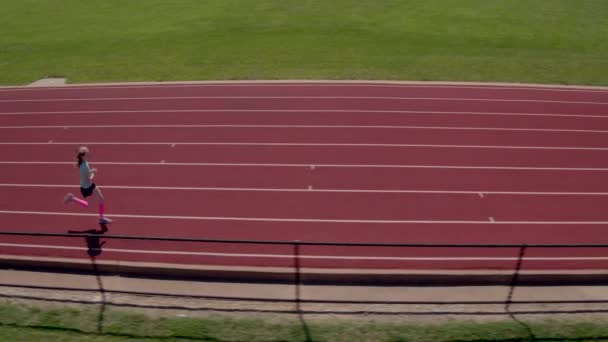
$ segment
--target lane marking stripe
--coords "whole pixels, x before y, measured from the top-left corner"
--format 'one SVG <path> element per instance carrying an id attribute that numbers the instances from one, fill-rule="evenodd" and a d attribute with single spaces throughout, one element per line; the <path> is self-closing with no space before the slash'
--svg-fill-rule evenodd
<path id="1" fill-rule="evenodd" d="M 327 99 L 338 100 L 351 99 L 356 100 L 360 99 L 369 100 L 391 100 L 414 101 L 444 101 L 467 102 L 507 102 L 530 103 L 580 104 L 591 105 L 608 105 L 608 102 L 584 101 L 535 100 L 533 99 L 500 99 L 478 98 L 463 98 L 417 97 L 392 97 L 370 96 L 170 96 L 166 97 L 160 96 L 153 96 L 149 97 L 107 97 L 85 98 L 58 98 L 36 99 L 0 99 L 0 103 L 41 102 L 59 102 L 114 101 L 167 100 L 195 100 L 199 99 L 203 100 L 224 99 L 234 100 L 249 99 L 318 99 Z"/>
<path id="2" fill-rule="evenodd" d="M 410 148 L 457 148 L 480 149 L 506 149 L 539 150 L 576 150 L 599 151 L 608 151 L 608 147 L 586 147 L 564 146 L 533 146 L 501 145 L 461 145 L 439 144 L 410 144 L 356 143 L 285 143 L 279 142 L 275 143 L 269 142 L 186 142 L 104 142 L 61 142 L 51 140 L 39 142 L 0 142 L 0 146 L 27 146 L 74 145 L 106 145 L 110 146 L 114 145 L 149 146 L 168 146 L 175 147 L 179 145 L 184 146 L 268 146 L 291 147 L 387 147 Z"/>
<path id="3" fill-rule="evenodd" d="M 397 261 L 512 261 L 521 259 L 517 257 L 382 257 L 360 256 L 342 256 L 320 255 L 298 255 L 302 259 L 318 259 L 341 260 L 374 260 Z M 204 252 L 192 252 L 176 251 L 125 249 L 108 248 L 103 247 L 102 250 L 108 252 L 144 254 L 176 255 L 197 256 L 227 257 L 250 258 L 248 257 L 264 258 L 294 259 L 294 255 L 276 254 L 244 253 L 226 253 Z M 89 248 L 82 247 L 32 244 L 24 244 L 0 243 L 1 247 L 48 249 L 87 251 Z M 592 257 L 524 257 L 521 260 L 532 261 L 602 261 L 608 260 L 608 257 L 601 257 L 596 256 Z M 100 234 L 100 239 L 104 238 Z"/>
<path id="4" fill-rule="evenodd" d="M 519 113 L 497 112 L 468 112 L 446 111 L 422 111 L 386 110 L 358 110 L 354 109 L 350 110 L 335 110 L 337 109 L 321 110 L 291 109 L 176 109 L 174 110 L 92 110 L 70 111 L 49 111 L 27 112 L 0 112 L 0 115 L 29 115 L 74 114 L 78 115 L 87 114 L 114 114 L 118 113 L 127 114 L 169 113 L 251 113 L 346 113 L 361 113 L 384 114 L 421 114 L 444 115 L 482 115 L 505 116 L 530 116 L 553 117 L 603 118 L 608 120 L 608 115 L 567 114 L 547 113 Z"/>
<path id="5" fill-rule="evenodd" d="M 240 124 L 221 124 L 198 125 L 193 124 L 191 125 L 63 125 L 41 126 L 31 125 L 33 126 L 0 126 L 0 129 L 57 129 L 80 128 L 172 128 L 272 128 L 280 129 L 284 128 L 311 129 L 398 129 L 427 130 L 462 130 L 485 131 L 512 131 L 535 132 L 562 132 L 585 133 L 608 133 L 608 130 L 569 129 L 531 128 L 485 127 L 445 126 L 401 126 L 379 125 L 281 125 L 262 125 Z"/>
<path id="6" fill-rule="evenodd" d="M 469 220 L 373 220 L 351 219 L 323 219 L 301 218 L 273 218 L 251 217 L 225 217 L 203 216 L 186 216 L 164 215 L 143 215 L 121 214 L 110 214 L 109 216 L 113 218 L 163 219 L 176 220 L 224 221 L 264 222 L 293 222 L 316 223 L 354 223 L 381 224 L 485 224 L 496 225 L 500 224 L 505 225 L 608 225 L 608 221 L 498 221 L 490 222 L 486 220 L 479 221 Z M 58 212 L 36 211 L 4 210 L 0 210 L 0 214 L 33 215 L 62 216 L 76 216 L 97 217 L 97 214 L 89 213 Z"/>
<path id="7" fill-rule="evenodd" d="M 146 190 L 168 190 L 191 191 L 234 191 L 263 192 L 304 192 L 308 193 L 312 192 L 331 193 L 392 193 L 415 194 L 460 194 L 480 196 L 482 199 L 486 195 L 538 195 L 561 196 L 608 196 L 608 192 L 582 192 L 550 191 L 541 192 L 533 191 L 485 191 L 473 190 L 469 191 L 461 190 L 438 190 L 386 189 L 327 189 L 309 186 L 306 188 L 246 188 L 224 187 L 183 187 L 139 186 L 106 185 L 101 186 L 105 189 L 123 189 Z M 78 185 L 40 184 L 0 183 L 0 187 L 24 187 L 47 188 L 73 188 Z"/>
<path id="8" fill-rule="evenodd" d="M 313 164 L 315 167 L 338 168 L 394 168 L 431 169 L 460 169 L 483 170 L 520 170 L 543 171 L 608 171 L 608 168 L 588 168 L 566 167 L 537 167 L 485 166 L 459 166 L 437 165 L 393 165 L 387 164 L 383 165 L 363 164 L 318 164 L 314 163 L 308 164 L 284 164 L 262 163 L 185 163 L 167 162 L 163 163 L 157 162 L 97 162 L 96 160 L 95 165 L 120 165 L 131 166 L 135 165 L 148 166 L 199 166 L 222 167 L 290 167 L 305 168 L 309 169 Z M 73 162 L 35 161 L 0 161 L 0 165 L 73 165 Z"/>

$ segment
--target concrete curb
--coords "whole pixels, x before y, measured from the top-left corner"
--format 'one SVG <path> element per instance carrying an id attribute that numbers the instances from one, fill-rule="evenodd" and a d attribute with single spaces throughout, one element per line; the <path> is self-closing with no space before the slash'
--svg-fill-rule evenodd
<path id="1" fill-rule="evenodd" d="M 490 270 L 486 271 L 468 270 L 389 270 L 301 268 L 297 274 L 295 268 L 245 267 L 202 265 L 190 265 L 130 262 L 107 260 L 56 258 L 40 258 L 6 255 L 0 255 L 0 269 L 8 269 L 34 271 L 45 271 L 65 273 L 111 275 L 157 279 L 252 283 L 292 284 L 297 283 L 308 285 L 346 285 L 369 286 L 465 286 L 488 285 L 512 285 L 514 278 L 514 271 Z M 565 270 L 537 271 L 520 271 L 517 276 L 517 285 L 537 286 L 546 285 L 608 285 L 608 270 L 585 270 L 579 271 Z"/>
<path id="2" fill-rule="evenodd" d="M 160 86 L 189 85 L 230 85 L 297 84 L 307 85 L 324 84 L 374 86 L 441 86 L 468 87 L 486 87 L 548 89 L 608 91 L 608 86 L 567 85 L 561 84 L 516 83 L 498 82 L 470 82 L 448 81 L 405 81 L 383 80 L 208 80 L 204 81 L 158 81 L 124 82 L 92 83 L 62 84 L 57 84 L 53 86 L 41 86 L 33 87 L 29 85 L 0 86 L 0 90 L 43 89 L 77 88 L 98 87 Z"/>

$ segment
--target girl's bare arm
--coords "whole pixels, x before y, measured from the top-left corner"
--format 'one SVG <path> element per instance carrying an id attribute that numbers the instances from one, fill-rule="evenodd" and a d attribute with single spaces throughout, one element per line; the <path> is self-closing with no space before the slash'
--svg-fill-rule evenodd
<path id="1" fill-rule="evenodd" d="M 90 169 L 89 170 L 89 179 L 92 181 L 94 178 L 95 174 L 97 171 L 97 169 L 96 168 L 92 168 Z"/>

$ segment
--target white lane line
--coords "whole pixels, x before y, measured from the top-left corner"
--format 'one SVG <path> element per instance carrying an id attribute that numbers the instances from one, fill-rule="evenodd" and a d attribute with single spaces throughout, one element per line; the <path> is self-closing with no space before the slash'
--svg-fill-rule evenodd
<path id="1" fill-rule="evenodd" d="M 536 146 L 490 145 L 446 145 L 424 144 L 394 144 L 372 143 L 294 143 L 234 142 L 182 142 L 178 143 L 164 142 L 63 142 L 50 141 L 46 142 L 0 142 L 0 146 L 33 146 L 66 145 L 70 146 L 81 145 L 94 145 L 101 146 L 105 145 L 110 146 L 114 145 L 127 146 L 168 146 L 172 147 L 181 146 L 267 146 L 290 147 L 363 147 L 408 148 L 453 148 L 476 149 L 511 149 L 534 150 L 565 150 L 602 151 L 608 151 L 608 147 L 586 147 L 564 146 Z"/>
<path id="2" fill-rule="evenodd" d="M 101 185 L 105 189 L 157 190 L 198 191 L 233 191 L 237 192 L 241 191 L 252 192 L 300 192 L 339 193 L 385 193 L 408 194 L 451 194 L 474 195 L 484 198 L 484 194 L 489 195 L 506 195 L 545 196 L 608 196 L 608 192 L 583 192 L 553 191 L 506 191 L 452 190 L 429 190 L 399 189 L 342 189 L 320 188 L 310 185 L 306 188 L 248 188 L 226 187 L 188 187 L 156 186 L 105 185 Z M 70 189 L 78 186 L 73 184 L 34 184 L 12 183 L 0 183 L 0 187 L 7 187 L 26 188 L 30 187 L 39 188 L 61 188 Z"/>
<path id="3" fill-rule="evenodd" d="M 190 124 L 192 125 L 74 125 L 66 126 L 62 125 L 46 126 L 38 126 L 34 125 L 28 126 L 0 126 L 0 129 L 53 129 L 84 128 L 124 129 L 141 128 L 219 128 L 247 128 L 294 129 L 371 129 L 426 130 L 453 130 L 476 131 L 501 131 L 544 132 L 561 132 L 584 133 L 608 133 L 608 130 L 570 129 L 527 128 L 489 127 L 446 126 L 401 126 L 379 125 L 271 125 L 231 124 L 221 124 L 198 125 Z"/>
<path id="4" fill-rule="evenodd" d="M 486 220 L 477 221 L 473 220 L 379 220 L 357 219 L 327 219 L 305 218 L 284 218 L 262 217 L 234 217 L 212 216 L 188 216 L 166 215 L 145 215 L 119 214 L 109 213 L 108 215 L 113 218 L 157 219 L 178 220 L 211 221 L 229 221 L 252 222 L 288 222 L 311 223 L 337 223 L 360 224 L 443 224 L 447 225 L 456 224 L 468 224 L 483 225 L 487 224 L 496 225 L 595 225 L 608 225 L 608 221 L 498 221 L 490 222 Z M 27 215 L 62 216 L 76 216 L 97 217 L 97 214 L 91 213 L 58 212 L 40 211 L 0 210 L 0 214 Z"/>
<path id="5" fill-rule="evenodd" d="M 395 110 L 360 110 L 352 109 L 338 110 L 334 109 L 322 110 L 292 109 L 176 109 L 174 110 L 92 110 L 70 111 L 49 111 L 27 112 L 0 112 L 0 115 L 56 115 L 72 114 L 76 115 L 91 114 L 99 115 L 102 114 L 138 114 L 161 113 L 168 113 L 172 114 L 179 113 L 280 113 L 284 114 L 289 113 L 347 113 L 393 114 L 413 114 L 436 115 L 478 115 L 501 116 L 528 116 L 551 117 L 593 118 L 601 118 L 608 119 L 608 115 L 567 114 L 545 113 L 520 113 L 498 112 L 468 112 L 446 111 L 417 111 Z"/>
<path id="6" fill-rule="evenodd" d="M 537 100 L 531 99 L 501 99 L 479 98 L 461 98 L 457 97 L 453 98 L 429 97 L 407 97 L 359 96 L 153 96 L 151 97 L 107 97 L 85 98 L 58 98 L 36 99 L 0 99 L 0 103 L 41 102 L 83 102 L 92 101 L 96 102 L 105 101 L 137 101 L 144 100 L 148 101 L 169 100 L 221 100 L 225 99 L 230 100 L 253 99 L 271 99 L 275 100 L 280 99 L 306 99 L 319 100 L 323 99 L 340 100 L 388 100 L 411 101 L 442 101 L 465 102 L 505 102 L 528 103 L 543 103 L 566 104 L 608 105 L 608 102 L 584 101 Z"/>
<path id="7" fill-rule="evenodd" d="M 64 91 L 98 89 L 149 89 L 227 87 L 241 87 L 245 88 L 258 87 L 291 87 L 295 88 L 326 87 L 347 88 L 351 87 L 388 88 L 395 88 L 468 89 L 505 90 L 542 91 L 596 93 L 607 93 L 608 89 L 603 87 L 567 85 L 515 84 L 506 83 L 496 84 L 474 84 L 442 82 L 418 83 L 407 83 L 400 81 L 385 81 L 329 82 L 321 80 L 311 81 L 306 80 L 294 82 L 288 82 L 280 81 L 265 81 L 191 82 L 170 83 L 172 82 L 154 83 L 90 84 L 67 84 L 60 87 L 27 87 L 23 86 L 5 87 L 0 87 L 0 92 L 38 91 L 43 92 L 50 90 Z"/>
<path id="8" fill-rule="evenodd" d="M 345 256 L 323 255 L 310 255 L 302 254 L 298 258 L 305 259 L 353 260 L 419 261 L 510 261 L 521 260 L 517 257 L 412 257 L 388 257 L 366 256 Z M 103 247 L 102 251 L 109 252 L 140 254 L 178 255 L 193 256 L 232 257 L 245 258 L 269 258 L 292 259 L 295 257 L 291 254 L 273 254 L 251 253 L 229 253 L 182 251 L 125 249 L 111 248 Z M 86 251 L 87 247 L 28 244 L 0 243 L 0 247 L 25 248 Z M 535 261 L 599 261 L 608 260 L 608 257 L 591 256 L 589 257 L 523 257 L 522 260 Z M 103 238 L 102 234 L 98 237 Z"/>
<path id="9" fill-rule="evenodd" d="M 404 168 L 413 169 L 455 169 L 478 170 L 519 170 L 542 171 L 608 171 L 608 168 L 576 167 L 524 167 L 502 166 L 462 166 L 440 165 L 398 165 L 384 164 L 380 165 L 368 164 L 315 164 L 314 167 L 331 168 L 395 168 L 400 169 Z M 159 162 L 103 162 L 95 161 L 95 165 L 156 166 L 162 165 L 165 166 L 192 166 L 215 167 L 281 167 L 310 168 L 310 164 L 287 164 L 265 163 L 192 163 L 166 162 L 162 164 Z M 73 165 L 73 162 L 35 161 L 0 161 L 0 165 Z"/>

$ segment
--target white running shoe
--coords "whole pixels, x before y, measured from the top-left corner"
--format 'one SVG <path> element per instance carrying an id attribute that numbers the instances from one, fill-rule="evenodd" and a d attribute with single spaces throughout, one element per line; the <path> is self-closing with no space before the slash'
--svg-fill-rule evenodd
<path id="1" fill-rule="evenodd" d="M 71 202 L 74 196 L 72 193 L 69 193 L 64 196 L 64 205 L 66 205 Z"/>
<path id="2" fill-rule="evenodd" d="M 99 219 L 99 223 L 102 224 L 107 224 L 112 222 L 111 218 L 103 217 Z"/>

